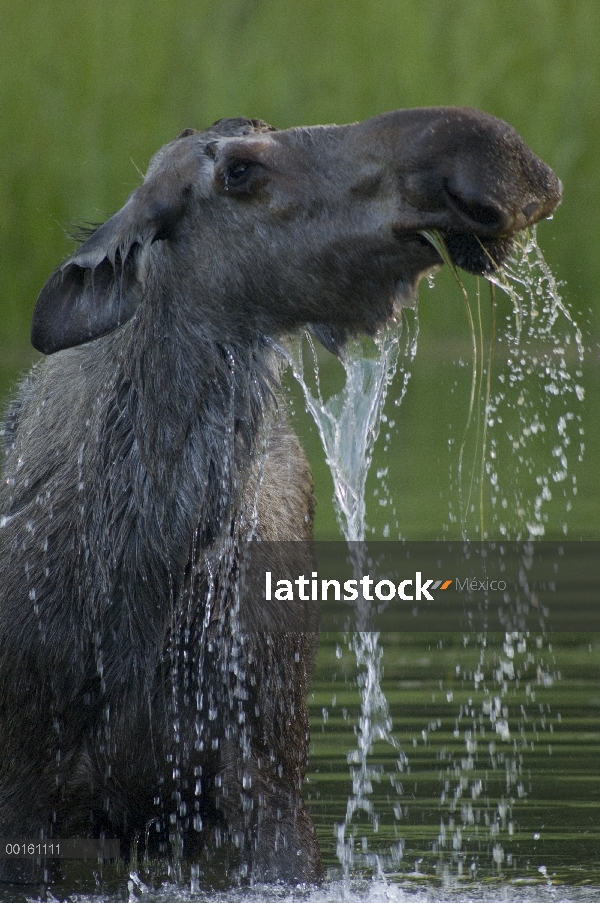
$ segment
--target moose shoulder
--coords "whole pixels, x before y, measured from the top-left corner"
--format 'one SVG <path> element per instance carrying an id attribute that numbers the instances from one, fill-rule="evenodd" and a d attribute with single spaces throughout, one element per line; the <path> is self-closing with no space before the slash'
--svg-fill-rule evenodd
<path id="1" fill-rule="evenodd" d="M 23 382 L 5 420 L 0 513 L 0 833 L 3 837 L 97 837 L 120 838 L 125 856 L 138 838 L 159 856 L 176 847 L 189 859 L 225 855 L 226 868 L 260 879 L 317 880 L 322 872 L 315 831 L 301 794 L 308 749 L 307 689 L 315 645 L 309 634 L 245 635 L 236 630 L 233 615 L 240 548 L 245 541 L 310 539 L 314 501 L 309 467 L 285 419 L 272 340 L 307 324 L 335 352 L 350 334 L 375 332 L 392 314 L 395 304 L 409 303 L 422 276 L 442 262 L 421 231 L 440 230 L 456 265 L 483 273 L 503 262 L 516 232 L 550 214 L 560 200 L 561 184 L 510 126 L 474 109 L 441 108 L 391 112 L 354 125 L 275 130 L 256 119 L 224 119 L 203 132 L 187 130 L 154 156 L 145 179 L 116 214 L 94 232 L 50 277 L 36 302 L 32 343 L 47 356 Z"/>

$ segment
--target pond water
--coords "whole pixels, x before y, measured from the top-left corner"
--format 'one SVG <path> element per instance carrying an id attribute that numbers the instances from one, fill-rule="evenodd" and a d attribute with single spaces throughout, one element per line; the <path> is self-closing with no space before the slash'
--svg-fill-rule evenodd
<path id="1" fill-rule="evenodd" d="M 102 892 L 90 893 L 90 869 L 83 874 L 73 865 L 66 884 L 72 902 L 107 903 L 123 899 L 169 903 L 193 899 L 213 903 L 252 903 L 256 901 L 376 903 L 437 903 L 491 901 L 525 903 L 600 900 L 600 679 L 600 636 L 579 634 L 560 634 L 513 639 L 514 678 L 506 680 L 505 692 L 496 672 L 510 656 L 505 635 L 472 635 L 429 632 L 379 635 L 381 686 L 392 728 L 370 747 L 367 763 L 371 780 L 370 808 L 354 809 L 344 837 L 354 848 L 353 866 L 346 878 L 339 853 L 340 826 L 347 824 L 348 802 L 356 795 L 347 755 L 359 747 L 357 733 L 363 699 L 356 679 L 359 672 L 351 635 L 323 634 L 310 694 L 311 756 L 304 794 L 317 828 L 327 879 L 321 888 L 256 887 L 209 891 L 196 884 L 192 893 L 189 872 L 177 887 L 141 867 L 132 875 L 104 870 Z M 0 899 L 12 903 L 35 895 L 2 891 Z M 503 717 L 507 725 L 499 732 L 495 725 Z"/>
<path id="2" fill-rule="evenodd" d="M 158 890 L 151 891 L 135 876 L 130 882 L 134 890 L 109 895 L 75 894 L 67 898 L 75 903 L 116 903 L 127 899 L 129 903 L 139 899 L 147 903 L 183 903 L 190 900 L 199 903 L 280 903 L 596 903 L 598 897 L 596 888 L 558 888 L 552 885 L 536 887 L 515 887 L 507 885 L 464 889 L 423 889 L 395 884 L 381 878 L 367 881 L 356 879 L 343 882 L 332 881 L 317 889 L 264 886 L 246 890 L 238 889 L 226 892 L 191 891 L 185 888 L 176 889 L 171 885 L 166 885 Z M 14 900 L 0 893 L 0 900 Z"/>
<path id="3" fill-rule="evenodd" d="M 396 742 L 407 758 L 399 772 L 397 750 L 383 740 L 373 745 L 369 759 L 371 772 L 379 775 L 372 783 L 371 806 L 378 814 L 377 826 L 367 816 L 353 821 L 354 845 L 362 853 L 362 874 L 377 874 L 381 868 L 389 879 L 430 887 L 468 882 L 483 887 L 489 883 L 595 884 L 600 900 L 600 681 L 600 637 L 579 634 L 515 637 L 510 649 L 503 634 L 477 635 L 430 633 L 381 635 L 383 688 Z M 332 876 L 340 876 L 336 826 L 345 821 L 347 799 L 353 793 L 346 752 L 355 746 L 361 699 L 356 684 L 356 662 L 348 641 L 332 636 L 323 637 L 311 698 L 312 752 L 307 792 L 325 860 Z M 515 668 L 513 680 L 497 673 L 509 660 Z"/>
<path id="4" fill-rule="evenodd" d="M 261 886 L 249 889 L 238 888 L 228 891 L 198 891 L 166 884 L 155 890 L 150 890 L 135 873 L 128 882 L 129 890 L 105 894 L 72 894 L 67 898 L 74 903 L 115 903 L 126 900 L 131 903 L 135 900 L 142 900 L 146 903 L 185 903 L 190 900 L 199 903 L 598 903 L 598 888 L 556 886 L 549 883 L 537 886 L 516 886 L 508 884 L 462 888 L 423 888 L 410 885 L 394 883 L 382 877 L 370 880 L 352 879 L 345 881 L 329 881 L 320 888 L 288 888 L 273 886 Z M 0 891 L 0 900 L 12 903 L 17 899 L 15 895 Z M 19 896 L 23 903 L 33 903 L 34 896 Z"/>

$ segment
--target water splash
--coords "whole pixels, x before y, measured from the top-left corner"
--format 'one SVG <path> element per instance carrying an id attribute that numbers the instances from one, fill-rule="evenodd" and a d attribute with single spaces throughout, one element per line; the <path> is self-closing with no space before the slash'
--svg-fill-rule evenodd
<path id="1" fill-rule="evenodd" d="M 519 814 L 531 792 L 531 769 L 533 756 L 552 756 L 553 729 L 561 723 L 561 715 L 550 706 L 550 687 L 562 677 L 556 668 L 551 641 L 545 636 L 533 636 L 527 631 L 507 631 L 502 639 L 490 635 L 464 636 L 464 651 L 456 663 L 454 680 L 449 682 L 463 699 L 454 718 L 453 736 L 457 743 L 444 745 L 438 755 L 442 785 L 440 799 L 440 830 L 433 848 L 439 857 L 438 872 L 448 886 L 455 883 L 455 876 L 476 879 L 479 868 L 489 875 L 490 853 L 494 869 L 499 874 L 511 873 L 519 850 L 516 838 L 523 829 L 519 824 Z M 475 668 L 471 650 L 478 652 Z M 447 702 L 452 702 L 453 690 L 447 693 Z"/>
<path id="2" fill-rule="evenodd" d="M 499 273 L 489 277 L 512 301 L 513 311 L 506 315 L 504 329 L 499 331 L 498 344 L 502 353 L 499 389 L 490 395 L 485 414 L 490 433 L 489 454 L 485 463 L 485 470 L 492 489 L 491 501 L 494 514 L 489 531 L 514 539 L 542 538 L 545 534 L 548 517 L 544 508 L 554 498 L 561 497 L 565 515 L 571 509 L 573 496 L 577 495 L 577 480 L 570 463 L 575 458 L 581 462 L 584 450 L 582 418 L 579 407 L 585 396 L 582 385 L 583 343 L 580 329 L 560 296 L 559 289 L 538 245 L 535 228 L 520 235 L 511 258 Z M 511 461 L 510 481 L 499 477 L 497 462 L 502 456 Z M 567 533 L 566 518 L 562 526 L 563 533 Z"/>
<path id="3" fill-rule="evenodd" d="M 342 389 L 325 400 L 323 396 L 317 351 L 309 333 L 298 339 L 292 351 L 293 371 L 303 390 L 306 405 L 317 426 L 334 483 L 334 496 L 339 525 L 346 540 L 350 542 L 363 542 L 365 535 L 365 486 L 380 425 L 382 412 L 388 389 L 394 377 L 400 355 L 412 360 L 416 352 L 416 328 L 412 336 L 407 322 L 403 330 L 398 323 L 390 323 L 372 340 L 364 338 L 351 340 L 339 355 L 345 374 L 345 383 Z M 403 394 L 411 373 L 403 368 Z M 307 348 L 310 355 L 309 363 L 304 362 Z"/>
<path id="4" fill-rule="evenodd" d="M 472 385 L 467 424 L 457 464 L 461 538 L 541 539 L 546 533 L 548 503 L 554 499 L 553 510 L 558 511 L 560 498 L 565 516 L 572 508 L 572 497 L 577 494 L 577 479 L 568 462 L 575 456 L 581 461 L 584 449 L 580 405 L 584 397 L 582 378 L 583 346 L 581 333 L 560 295 L 558 286 L 537 244 L 535 228 L 517 236 L 512 256 L 502 269 L 489 275 L 491 308 L 489 338 L 485 339 L 479 279 L 475 309 L 455 268 L 454 275 L 462 291 L 470 321 L 472 341 Z M 512 305 L 499 324 L 502 308 L 493 291 L 496 286 L 509 296 Z M 561 525 L 564 535 L 567 531 L 566 517 Z M 468 467 L 469 445 L 473 454 Z M 456 520 L 450 505 L 450 521 Z"/>
<path id="5" fill-rule="evenodd" d="M 497 903 L 500 899 L 508 903 L 556 903 L 558 898 L 563 903 L 597 903 L 597 887 L 561 887 L 559 896 L 556 888 L 546 884 L 530 887 L 497 886 L 464 888 L 456 890 L 403 886 L 386 881 L 383 876 L 368 882 L 358 879 L 343 882 L 335 881 L 327 882 L 319 887 L 308 888 L 304 885 L 285 887 L 278 885 L 257 885 L 253 887 L 238 887 L 222 892 L 196 890 L 195 885 L 189 890 L 166 883 L 154 890 L 147 889 L 136 873 L 132 873 L 128 882 L 128 903 L 138 900 L 147 903 L 338 903 L 342 901 L 346 903 Z M 73 894 L 68 898 L 73 903 L 122 903 L 122 893 L 105 894 Z M 48 899 L 55 899 L 48 893 Z"/>
<path id="6" fill-rule="evenodd" d="M 458 464 L 461 536 L 465 539 L 505 538 L 528 541 L 544 536 L 552 496 L 562 495 L 565 515 L 578 488 L 570 462 L 583 454 L 583 430 L 578 406 L 585 396 L 581 384 L 583 352 L 582 335 L 562 300 L 555 281 L 537 244 L 535 230 L 518 237 L 513 256 L 502 271 L 491 276 L 491 328 L 486 340 L 479 283 L 475 309 L 454 269 L 467 305 L 473 341 L 473 376 L 466 436 L 473 450 L 472 467 L 467 467 L 464 440 Z M 513 803 L 524 796 L 523 755 L 515 745 L 515 729 L 521 738 L 528 732 L 528 705 L 556 678 L 544 664 L 542 647 L 526 634 L 506 633 L 501 653 L 491 652 L 485 635 L 465 639 L 479 646 L 479 662 L 471 676 L 474 691 L 456 719 L 454 737 L 464 736 L 464 749 L 457 759 L 451 754 L 442 793 L 440 833 L 436 844 L 442 867 L 461 875 L 468 851 L 463 840 L 476 818 L 489 838 L 492 859 L 499 872 L 510 861 L 503 836 L 512 837 L 514 826 Z M 364 342 L 355 342 L 342 359 L 345 387 L 327 398 L 321 387 L 316 348 L 308 338 L 294 350 L 294 370 L 320 434 L 334 482 L 338 520 L 345 537 L 355 543 L 353 564 L 356 576 L 365 572 L 365 486 L 386 395 L 395 369 L 401 359 L 398 333 L 388 328 L 374 343 L 379 359 Z M 356 615 L 357 629 L 350 644 L 358 664 L 361 710 L 357 728 L 357 747 L 348 754 L 352 784 L 344 822 L 337 827 L 337 854 L 347 876 L 355 865 L 367 865 L 380 871 L 382 860 L 369 851 L 366 836 L 357 850 L 358 824 L 361 814 L 367 817 L 375 834 L 379 819 L 372 802 L 373 783 L 382 779 L 384 769 L 373 764 L 373 744 L 382 740 L 396 749 L 398 770 L 404 771 L 407 761 L 393 735 L 388 703 L 381 688 L 382 651 L 377 634 L 369 633 L 368 603 L 359 599 Z M 485 745 L 490 770 L 505 772 L 505 785 L 492 800 L 477 771 L 485 757 L 477 734 L 483 723 L 491 737 Z M 409 362 L 416 352 L 416 331 L 402 334 L 403 351 Z M 516 719 L 508 698 L 520 685 L 525 696 Z M 498 287 L 512 303 L 504 315 L 493 291 Z M 410 373 L 404 368 L 403 397 Z M 305 365 L 307 347 L 313 367 Z"/>
<path id="7" fill-rule="evenodd" d="M 581 332 L 560 295 L 559 289 L 538 245 L 535 229 L 518 236 L 510 259 L 501 270 L 491 275 L 491 323 L 488 344 L 484 339 L 479 282 L 475 311 L 457 274 L 470 317 L 473 349 L 473 373 L 468 423 L 457 466 L 461 533 L 464 539 L 497 539 L 526 540 L 523 559 L 524 573 L 530 541 L 545 537 L 549 503 L 563 510 L 562 532 L 567 534 L 567 515 L 578 489 L 572 463 L 583 458 L 584 446 L 580 404 L 585 397 L 582 385 L 583 344 Z M 538 740 L 541 703 L 534 701 L 561 676 L 548 667 L 546 655 L 553 648 L 544 636 L 532 637 L 524 632 L 508 632 L 498 652 L 487 634 L 463 639 L 478 648 L 478 666 L 462 681 L 473 682 L 467 705 L 461 705 L 453 736 L 463 738 L 464 748 L 457 758 L 450 755 L 441 796 L 442 818 L 436 846 L 447 873 L 462 875 L 468 857 L 463 837 L 481 825 L 488 830 L 493 861 L 499 872 L 512 865 L 510 849 L 515 827 L 514 802 L 525 798 L 524 755 Z M 495 800 L 480 775 L 484 773 L 505 772 L 505 785 Z M 496 323 L 501 307 L 493 294 L 496 286 L 512 301 L 502 323 Z M 467 439 L 473 448 L 472 467 L 465 467 Z M 481 742 L 487 728 L 489 740 Z M 479 505 L 474 501 L 479 489 Z"/>
<path id="8" fill-rule="evenodd" d="M 372 340 L 354 340 L 347 345 L 340 357 L 345 373 L 345 382 L 342 389 L 325 400 L 322 392 L 316 348 L 309 335 L 299 340 L 293 352 L 294 374 L 303 389 L 306 404 L 318 428 L 333 479 L 338 521 L 349 548 L 354 575 L 358 579 L 366 570 L 365 532 L 366 526 L 365 487 L 387 393 L 400 359 L 411 361 L 416 353 L 416 331 L 392 322 Z M 373 782 L 382 780 L 383 768 L 370 762 L 374 743 L 382 741 L 392 746 L 397 754 L 397 770 L 404 771 L 405 757 L 392 733 L 392 721 L 387 700 L 381 686 L 383 653 L 378 633 L 370 630 L 370 604 L 360 595 L 355 608 L 356 630 L 349 645 L 356 657 L 361 705 L 357 728 L 357 747 L 347 755 L 352 783 L 352 792 L 348 799 L 344 823 L 337 826 L 337 854 L 346 878 L 356 864 L 361 863 L 380 870 L 379 856 L 368 852 L 368 837 L 362 836 L 360 853 L 354 848 L 358 829 L 354 818 L 363 812 L 369 820 L 373 834 L 377 832 L 379 818 L 372 801 Z M 304 358 L 305 346 L 309 349 L 312 359 L 312 374 L 308 374 Z M 411 373 L 403 366 L 402 397 Z M 401 845 L 392 855 L 397 860 L 401 854 Z M 390 776 L 392 782 L 396 787 L 396 777 Z"/>
<path id="9" fill-rule="evenodd" d="M 421 234 L 431 242 L 450 269 L 463 295 L 471 333 L 472 377 L 467 422 L 456 466 L 462 539 L 508 538 L 517 540 L 542 538 L 546 534 L 547 502 L 562 496 L 565 515 L 570 511 L 577 488 L 576 474 L 569 473 L 569 455 L 574 449 L 580 461 L 584 452 L 583 429 L 578 405 L 585 398 L 582 383 L 583 343 L 580 329 L 562 299 L 557 284 L 537 243 L 536 226 L 516 236 L 511 257 L 499 270 L 486 276 L 490 285 L 491 315 L 488 339 L 485 335 L 480 280 L 477 280 L 476 301 L 474 305 L 440 233 L 425 231 Z M 496 324 L 501 310 L 494 293 L 495 286 L 508 295 L 512 303 L 502 325 Z M 457 521 L 450 504 L 450 523 Z M 486 481 L 492 489 L 488 500 L 486 493 Z M 561 526 L 564 535 L 567 531 L 566 518 Z M 492 389 L 498 379 L 500 389 Z"/>

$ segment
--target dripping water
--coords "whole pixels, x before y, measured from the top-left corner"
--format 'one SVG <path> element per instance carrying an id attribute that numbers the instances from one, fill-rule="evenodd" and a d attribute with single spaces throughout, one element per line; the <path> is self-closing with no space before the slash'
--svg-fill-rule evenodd
<path id="1" fill-rule="evenodd" d="M 577 478 L 571 463 L 582 460 L 584 449 L 582 417 L 580 407 L 585 395 L 582 385 L 583 343 L 580 329 L 560 296 L 559 289 L 538 245 L 535 227 L 531 232 L 521 234 L 510 259 L 500 272 L 491 276 L 490 281 L 510 297 L 513 310 L 507 314 L 498 338 L 501 371 L 496 375 L 500 386 L 488 395 L 485 414 L 490 433 L 490 444 L 486 454 L 485 471 L 492 490 L 491 500 L 493 515 L 490 528 L 497 535 L 514 539 L 538 539 L 545 536 L 548 517 L 544 509 L 552 499 L 561 500 L 564 516 L 562 532 L 567 535 L 567 516 L 577 492 Z M 497 471 L 497 461 L 500 456 L 512 460 L 511 480 L 503 487 Z"/>
<path id="2" fill-rule="evenodd" d="M 398 322 L 390 323 L 372 340 L 356 339 L 348 343 L 340 355 L 345 374 L 345 384 L 339 392 L 325 399 L 322 392 L 316 348 L 309 334 L 298 340 L 292 354 L 294 374 L 302 387 L 307 407 L 317 426 L 334 483 L 334 496 L 339 525 L 348 545 L 354 576 L 358 579 L 366 570 L 365 532 L 366 528 L 365 487 L 387 394 L 400 360 L 403 374 L 403 395 L 411 372 L 403 364 L 412 360 L 416 352 L 417 328 L 411 330 L 405 317 Z M 357 748 L 348 753 L 352 786 L 343 823 L 337 826 L 337 855 L 346 877 L 357 863 L 381 868 L 379 857 L 368 853 L 368 839 L 363 836 L 358 850 L 356 816 L 366 815 L 373 832 L 377 833 L 379 817 L 371 800 L 373 782 L 382 780 L 382 768 L 369 762 L 375 742 L 385 742 L 395 749 L 397 771 L 404 771 L 405 757 L 392 733 L 392 721 L 387 700 L 381 686 L 383 653 L 379 633 L 370 629 L 369 602 L 359 594 L 355 610 L 355 631 L 349 645 L 356 658 L 361 705 L 357 729 Z M 401 854 L 401 846 L 391 854 L 396 861 Z"/>
<path id="3" fill-rule="evenodd" d="M 535 229 L 518 237 L 512 257 L 500 272 L 490 275 L 491 324 L 489 338 L 484 337 L 479 279 L 475 309 L 449 259 L 466 303 L 472 332 L 473 370 L 466 434 L 474 448 L 470 463 L 462 446 L 457 465 L 461 537 L 465 540 L 499 538 L 530 541 L 545 536 L 546 507 L 554 495 L 562 495 L 565 519 L 578 486 L 570 463 L 583 455 L 583 429 L 578 404 L 584 399 L 581 384 L 583 351 L 582 338 L 537 244 Z M 491 768 L 503 762 L 507 788 L 497 803 L 485 801 L 483 818 L 492 839 L 491 856 L 499 871 L 506 860 L 500 834 L 514 834 L 513 800 L 524 796 L 523 756 L 496 750 L 510 739 L 507 698 L 527 675 L 518 731 L 527 733 L 527 708 L 557 676 L 550 674 L 542 654 L 547 640 L 512 631 L 505 636 L 501 652 L 490 652 L 486 635 L 464 639 L 479 646 L 479 660 L 472 678 L 473 694 L 456 718 L 454 736 L 464 736 L 466 754 L 449 763 L 440 805 L 447 807 L 436 846 L 441 856 L 447 848 L 459 875 L 466 860 L 460 833 L 470 826 L 483 790 L 480 780 L 470 774 L 478 757 L 476 731 L 483 722 L 495 737 L 486 744 Z M 385 400 L 396 368 L 402 360 L 402 400 L 410 373 L 406 366 L 416 354 L 416 328 L 407 329 L 390 326 L 372 344 L 354 340 L 341 357 L 345 378 L 344 388 L 328 397 L 322 390 L 317 352 L 309 335 L 299 341 L 293 352 L 293 368 L 304 394 L 306 405 L 317 426 L 333 478 L 337 520 L 352 552 L 355 576 L 365 573 L 365 486 Z M 379 870 L 384 862 L 369 852 L 365 837 L 358 853 L 358 818 L 367 817 L 375 834 L 379 818 L 372 801 L 373 782 L 382 779 L 382 770 L 369 761 L 374 743 L 384 741 L 396 750 L 398 771 L 404 771 L 407 760 L 392 732 L 390 710 L 381 686 L 382 652 L 378 634 L 369 631 L 368 603 L 359 597 L 356 612 L 356 629 L 350 645 L 356 656 L 361 707 L 357 728 L 357 747 L 348 753 L 352 783 L 344 822 L 337 827 L 337 854 L 346 877 L 356 865 L 366 864 Z M 495 289 L 508 296 L 511 305 L 503 314 Z"/>
<path id="4" fill-rule="evenodd" d="M 483 336 L 480 281 L 474 306 L 452 262 L 448 261 L 461 290 L 471 326 L 472 344 L 472 383 L 467 425 L 456 465 L 462 539 L 503 539 L 523 541 L 522 567 L 524 596 L 529 599 L 526 576 L 534 541 L 545 537 L 549 502 L 563 508 L 562 532 L 566 535 L 568 516 L 578 485 L 572 462 L 582 460 L 584 450 L 581 405 L 585 394 L 582 386 L 583 344 L 581 332 L 560 295 L 559 289 L 537 243 L 535 228 L 518 236 L 511 257 L 501 270 L 489 275 L 491 308 L 489 339 Z M 540 712 L 545 709 L 541 721 L 561 721 L 561 716 L 542 703 L 545 691 L 561 677 L 547 662 L 552 660 L 552 644 L 547 635 L 532 636 L 528 631 L 508 631 L 499 647 L 487 633 L 463 637 L 463 643 L 477 649 L 478 663 L 471 672 L 458 660 L 455 673 L 465 687 L 471 685 L 468 703 L 460 706 L 453 735 L 464 740 L 462 755 L 448 754 L 440 803 L 444 811 L 435 848 L 444 862 L 441 876 L 448 881 L 451 869 L 461 877 L 470 856 L 463 839 L 480 822 L 488 827 L 493 864 L 499 873 L 512 865 L 511 842 L 516 829 L 514 802 L 526 798 L 526 750 L 539 741 Z M 487 794 L 478 774 L 482 768 L 505 771 L 505 786 L 497 800 Z M 495 296 L 496 287 L 510 299 L 510 308 L 502 312 L 502 299 Z M 469 439 L 472 455 L 469 463 L 466 451 Z M 468 867 L 472 874 L 476 866 L 472 860 Z M 517 600 L 504 598 L 509 605 Z"/>

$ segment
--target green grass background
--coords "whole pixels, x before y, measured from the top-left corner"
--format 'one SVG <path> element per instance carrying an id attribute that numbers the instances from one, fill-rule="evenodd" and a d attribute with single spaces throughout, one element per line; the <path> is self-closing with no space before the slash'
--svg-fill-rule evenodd
<path id="1" fill-rule="evenodd" d="M 597 356 L 600 206 L 597 202 L 600 167 L 598 111 L 600 7 L 596 0 L 324 0 L 158 0 L 154 4 L 135 0 L 61 0 L 57 3 L 0 1 L 0 401 L 34 356 L 28 345 L 29 322 L 36 296 L 50 272 L 73 248 L 64 231 L 74 222 L 100 220 L 121 206 L 156 149 L 187 126 L 200 128 L 223 116 L 245 115 L 263 118 L 277 126 L 353 121 L 399 107 L 450 104 L 478 106 L 512 123 L 564 182 L 564 201 L 553 221 L 540 226 L 539 241 L 587 335 L 587 453 L 579 474 L 580 492 L 569 521 L 571 537 L 600 535 L 595 460 L 600 445 L 594 401 Z M 465 423 L 468 389 L 451 397 L 443 391 L 452 368 L 470 342 L 461 302 L 450 280 L 442 278 L 433 293 L 422 288 L 420 348 L 395 441 L 390 482 L 394 484 L 403 535 L 415 539 L 442 535 L 452 491 L 449 479 L 448 429 Z M 318 536 L 335 536 L 330 481 L 311 426 L 299 415 L 297 423 L 313 462 L 319 499 Z M 549 523 L 549 533 L 561 531 L 562 513 Z M 378 524 L 377 509 L 368 516 Z"/>

